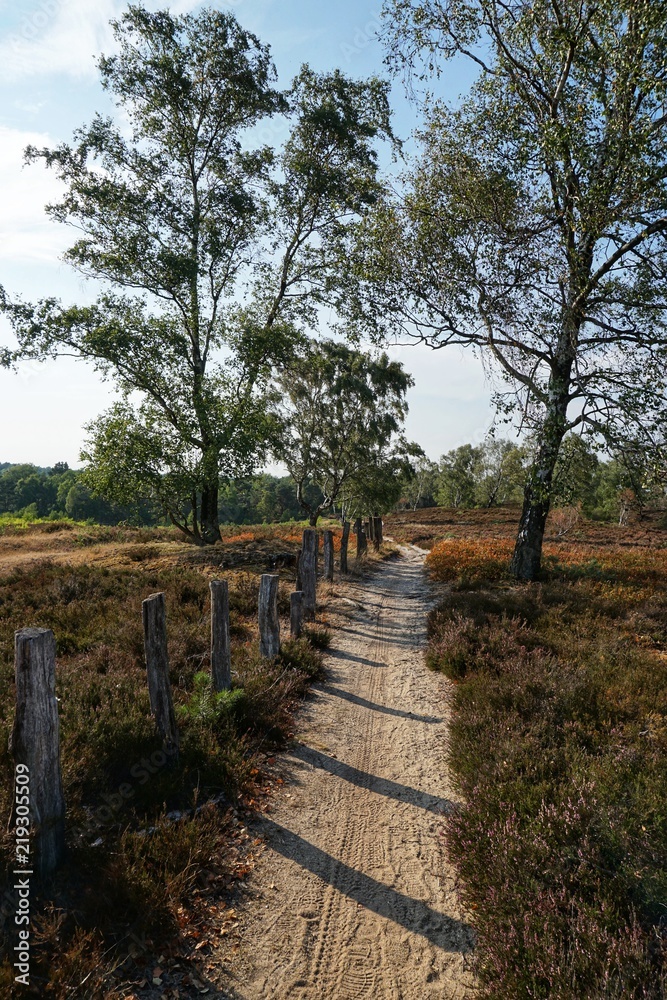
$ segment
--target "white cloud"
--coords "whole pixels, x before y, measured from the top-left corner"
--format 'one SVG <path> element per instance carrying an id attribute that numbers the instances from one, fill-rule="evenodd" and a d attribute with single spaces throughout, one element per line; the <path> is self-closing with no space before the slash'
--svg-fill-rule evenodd
<path id="1" fill-rule="evenodd" d="M 38 0 L 32 10 L 24 15 L 13 32 L 0 40 L 0 82 L 15 82 L 22 79 L 59 74 L 81 78 L 93 78 L 97 75 L 96 60 L 101 52 L 108 54 L 114 50 L 115 44 L 109 22 L 121 14 L 126 5 L 122 0 L 61 0 Z M 178 0 L 170 4 L 160 0 L 149 0 L 148 9 L 159 9 L 166 6 L 176 15 L 190 12 L 202 6 L 202 0 Z M 244 0 L 217 0 L 221 9 L 240 7 Z"/>
<path id="2" fill-rule="evenodd" d="M 96 76 L 95 57 L 102 51 L 112 49 L 112 36 L 108 21 L 121 9 L 118 0 L 98 0 L 92 5 L 89 0 L 40 0 L 29 14 L 24 15 L 14 32 L 0 41 L 0 81 L 13 82 L 30 77 L 54 74 L 65 74 L 76 78 Z"/>
<path id="3" fill-rule="evenodd" d="M 48 135 L 0 127 L 0 234 L 0 259 L 16 262 L 56 262 L 58 256 L 71 241 L 71 235 L 62 227 L 49 220 L 44 211 L 45 204 L 58 200 L 64 189 L 51 173 L 38 164 L 22 167 L 24 148 L 30 144 L 40 147 L 54 144 Z"/>

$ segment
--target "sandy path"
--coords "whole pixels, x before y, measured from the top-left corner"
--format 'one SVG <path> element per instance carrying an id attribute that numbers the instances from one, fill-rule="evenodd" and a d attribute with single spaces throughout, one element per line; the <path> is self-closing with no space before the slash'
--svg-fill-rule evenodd
<path id="1" fill-rule="evenodd" d="M 240 1000 L 349 1000 L 363 998 L 402 1000 L 440 1000 L 469 996 L 472 979 L 465 965 L 472 937 L 458 910 L 451 873 L 442 850 L 442 825 L 453 800 L 443 755 L 447 708 L 445 680 L 429 672 L 423 662 L 428 594 L 423 576 L 422 555 L 404 548 L 401 560 L 384 564 L 369 584 L 351 583 L 343 590 L 354 613 L 336 629 L 326 683 L 317 686 L 315 696 L 302 714 L 297 740 L 285 759 L 287 788 L 258 826 L 268 845 L 250 887 L 254 897 L 241 926 L 243 944 L 234 959 L 222 954 L 233 981 L 232 995 Z"/>

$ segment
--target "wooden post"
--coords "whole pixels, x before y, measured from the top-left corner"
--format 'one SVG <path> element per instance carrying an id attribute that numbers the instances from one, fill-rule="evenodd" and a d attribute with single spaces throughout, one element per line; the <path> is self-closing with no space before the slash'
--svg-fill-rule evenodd
<path id="1" fill-rule="evenodd" d="M 278 574 L 263 574 L 260 579 L 259 606 L 260 655 L 269 659 L 275 658 L 280 653 L 280 626 L 277 603 L 279 579 Z"/>
<path id="2" fill-rule="evenodd" d="M 372 538 L 375 551 L 379 551 L 382 539 L 382 522 L 380 516 L 374 516 L 371 518 L 372 530 Z"/>
<path id="3" fill-rule="evenodd" d="M 166 753 L 178 755 L 179 735 L 173 706 L 169 676 L 169 668 L 167 644 L 166 602 L 164 593 L 157 593 L 150 596 L 142 602 L 145 654 L 150 704 Z"/>
<path id="4" fill-rule="evenodd" d="M 302 591 L 301 568 L 301 564 L 302 554 L 303 550 L 300 548 L 297 553 L 296 566 L 296 572 L 295 591 Z"/>
<path id="5" fill-rule="evenodd" d="M 303 533 L 301 564 L 301 578 L 303 598 L 304 621 L 314 621 L 316 614 L 317 561 L 319 544 L 318 533 L 315 529 L 305 529 Z"/>
<path id="6" fill-rule="evenodd" d="M 23 787 L 28 791 L 30 824 L 34 832 L 36 866 L 40 876 L 46 877 L 56 869 L 63 859 L 65 848 L 64 826 L 65 804 L 61 783 L 58 710 L 55 689 L 56 646 L 52 630 L 29 628 L 15 633 L 16 712 L 11 739 L 11 748 L 16 768 L 16 788 Z M 25 815 L 26 804 L 14 802 L 13 826 L 18 829 L 27 829 L 23 823 L 17 827 L 17 820 Z"/>
<path id="7" fill-rule="evenodd" d="M 369 541 L 374 542 L 374 516 L 369 516 L 367 523 L 367 537 Z"/>
<path id="8" fill-rule="evenodd" d="M 356 558 L 359 559 L 365 552 L 367 547 L 367 543 L 362 520 L 361 518 L 357 518 L 355 525 L 355 531 L 357 539 L 357 547 Z"/>
<path id="9" fill-rule="evenodd" d="M 348 574 L 348 547 L 350 531 L 351 526 L 349 521 L 345 520 L 343 524 L 343 531 L 341 543 L 340 562 L 340 570 L 341 574 Z"/>
<path id="10" fill-rule="evenodd" d="M 231 649 L 229 623 L 229 592 L 228 581 L 210 581 L 211 605 L 211 674 L 213 690 L 219 692 L 231 689 Z"/>
<path id="11" fill-rule="evenodd" d="M 290 601 L 290 630 L 292 638 L 297 639 L 301 636 L 303 624 L 303 593 L 300 591 L 296 591 L 291 594 Z"/>
<path id="12" fill-rule="evenodd" d="M 324 537 L 323 558 L 324 568 L 323 574 L 326 581 L 333 582 L 334 578 L 334 535 L 332 530 L 324 530 Z"/>

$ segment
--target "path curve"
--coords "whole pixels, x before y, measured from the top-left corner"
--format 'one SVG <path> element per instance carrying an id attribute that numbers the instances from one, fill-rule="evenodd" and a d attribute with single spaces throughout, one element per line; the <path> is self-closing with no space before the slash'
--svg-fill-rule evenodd
<path id="1" fill-rule="evenodd" d="M 402 547 L 400 559 L 383 564 L 370 582 L 347 582 L 338 593 L 351 614 L 336 628 L 332 650 L 327 658 L 327 682 L 317 686 L 300 717 L 298 737 L 285 758 L 286 790 L 277 795 L 270 813 L 256 825 L 268 845 L 250 886 L 254 897 L 241 927 L 243 944 L 237 956 L 222 956 L 233 979 L 233 996 L 243 1000 L 446 1000 L 471 996 L 472 979 L 466 961 L 473 937 L 461 914 L 454 890 L 454 874 L 444 857 L 442 827 L 454 801 L 446 766 L 447 681 L 425 667 L 426 619 L 430 599 L 423 569 L 423 553 Z"/>

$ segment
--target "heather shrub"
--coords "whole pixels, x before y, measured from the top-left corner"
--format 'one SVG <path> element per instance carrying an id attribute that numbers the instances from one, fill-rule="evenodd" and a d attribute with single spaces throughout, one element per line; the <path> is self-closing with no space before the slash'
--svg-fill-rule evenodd
<path id="1" fill-rule="evenodd" d="M 476 961 L 482 997 L 575 1000 L 607 997 L 655 1000 L 664 996 L 667 965 L 667 811 L 667 661 L 661 651 L 667 634 L 666 564 L 662 551 L 651 553 L 643 563 L 639 552 L 599 553 L 594 557 L 575 546 L 547 566 L 544 583 L 510 587 L 490 569 L 484 544 L 478 569 L 469 564 L 464 570 L 476 589 L 452 591 L 430 617 L 428 663 L 456 681 L 449 745 L 450 762 L 466 805 L 448 821 L 447 846 L 461 876 L 461 893 L 477 933 Z M 464 579 L 449 551 L 437 572 Z M 458 550 L 472 562 L 474 542 Z"/>

